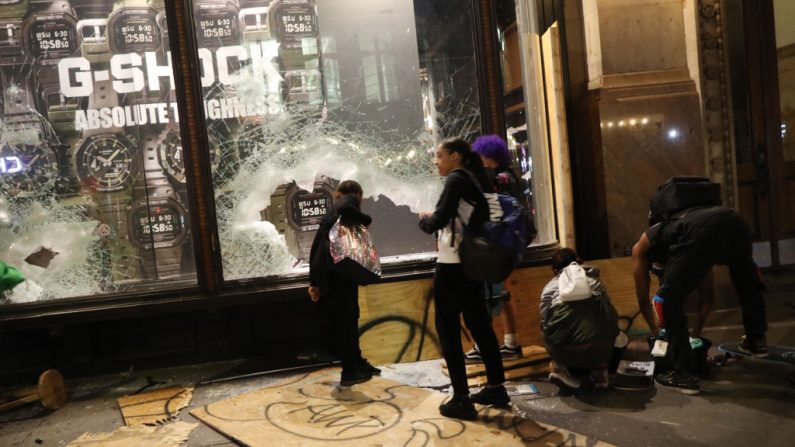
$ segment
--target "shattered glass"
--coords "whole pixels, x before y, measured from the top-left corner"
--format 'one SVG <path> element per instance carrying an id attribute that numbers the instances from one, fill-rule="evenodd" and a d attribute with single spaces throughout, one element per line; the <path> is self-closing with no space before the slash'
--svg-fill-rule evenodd
<path id="1" fill-rule="evenodd" d="M 264 110 L 268 113 L 236 119 L 218 119 L 219 111 L 207 110 L 211 145 L 216 208 L 225 280 L 306 273 L 308 265 L 308 251 L 320 217 L 330 210 L 331 193 L 339 181 L 353 179 L 362 185 L 365 197 L 363 211 L 373 216 L 371 231 L 383 263 L 410 262 L 435 258 L 435 242 L 417 229 L 417 212 L 433 210 L 443 183 L 433 164 L 434 148 L 442 139 L 453 136 L 473 137 L 480 132 L 478 94 L 467 2 L 414 1 L 388 0 L 374 4 L 350 0 L 308 2 L 310 1 L 276 1 L 269 4 L 270 33 L 243 37 L 254 61 L 243 62 L 226 82 L 217 82 L 205 88 L 205 101 L 234 98 L 251 110 Z M 315 32 L 291 34 L 283 31 L 296 24 L 316 27 Z M 246 18 L 256 13 L 240 10 Z"/>

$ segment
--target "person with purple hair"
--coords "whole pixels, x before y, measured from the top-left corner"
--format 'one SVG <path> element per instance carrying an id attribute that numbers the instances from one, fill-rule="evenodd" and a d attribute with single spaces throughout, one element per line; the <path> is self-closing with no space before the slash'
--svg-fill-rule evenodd
<path id="1" fill-rule="evenodd" d="M 480 156 L 488 175 L 492 180 L 495 192 L 515 197 L 522 205 L 526 206 L 527 202 L 522 190 L 521 182 L 511 167 L 511 155 L 506 141 L 497 135 L 485 135 L 476 139 L 472 146 L 472 150 Z M 489 308 L 498 309 L 501 304 L 504 327 L 504 342 L 500 349 L 500 353 L 504 359 L 514 359 L 522 357 L 522 349 L 518 339 L 516 321 L 516 310 L 505 284 L 512 280 L 510 275 L 503 284 L 491 284 L 489 301 L 498 304 Z M 476 344 L 471 350 L 465 353 L 465 357 L 468 363 L 478 363 L 482 361 L 479 349 Z M 535 235 L 535 231 L 532 221 L 529 221 L 531 240 Z"/>

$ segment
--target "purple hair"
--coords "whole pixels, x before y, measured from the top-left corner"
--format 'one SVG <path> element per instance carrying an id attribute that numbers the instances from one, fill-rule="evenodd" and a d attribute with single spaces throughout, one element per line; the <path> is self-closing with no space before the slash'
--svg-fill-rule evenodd
<path id="1" fill-rule="evenodd" d="M 496 161 L 500 167 L 507 167 L 511 165 L 511 156 L 506 142 L 499 135 L 485 135 L 477 138 L 472 145 L 472 150 L 476 153 L 482 156 Z"/>

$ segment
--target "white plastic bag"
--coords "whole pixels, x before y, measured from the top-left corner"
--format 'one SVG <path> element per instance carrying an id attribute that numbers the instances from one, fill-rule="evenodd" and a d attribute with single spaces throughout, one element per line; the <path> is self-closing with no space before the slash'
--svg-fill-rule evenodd
<path id="1" fill-rule="evenodd" d="M 583 300 L 592 297 L 592 292 L 587 279 L 586 273 L 583 267 L 575 262 L 574 262 L 562 270 L 559 276 L 559 293 L 561 302 L 567 302 Z"/>

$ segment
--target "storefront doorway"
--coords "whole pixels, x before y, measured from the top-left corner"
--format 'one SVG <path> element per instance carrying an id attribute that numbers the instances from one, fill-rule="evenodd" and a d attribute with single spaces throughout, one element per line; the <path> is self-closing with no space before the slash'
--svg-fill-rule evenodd
<path id="1" fill-rule="evenodd" d="M 773 267 L 795 264 L 795 150 L 795 51 L 795 30 L 791 26 L 795 17 L 795 4 L 785 0 L 725 0 L 728 45 L 729 73 L 732 86 L 732 104 L 734 128 L 734 143 L 738 188 L 737 198 L 739 210 L 754 231 L 754 256 L 761 267 Z"/>

